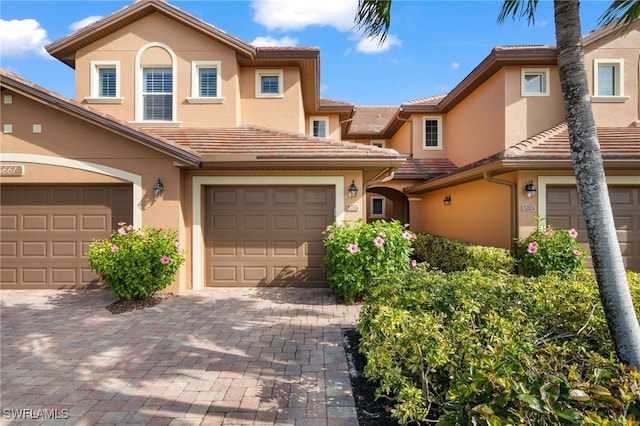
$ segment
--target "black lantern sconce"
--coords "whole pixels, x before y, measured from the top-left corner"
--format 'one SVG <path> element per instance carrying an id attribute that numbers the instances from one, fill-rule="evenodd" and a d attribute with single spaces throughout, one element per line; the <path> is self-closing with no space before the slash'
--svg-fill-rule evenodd
<path id="1" fill-rule="evenodd" d="M 443 202 L 445 206 L 449 206 L 451 203 L 451 197 L 450 195 L 446 195 L 443 200 Z"/>
<path id="2" fill-rule="evenodd" d="M 525 186 L 525 190 L 527 198 L 534 198 L 537 190 L 532 180 L 530 180 Z"/>
<path id="3" fill-rule="evenodd" d="M 348 193 L 350 198 L 356 198 L 358 190 L 357 186 L 355 184 L 355 180 L 352 180 L 352 182 L 349 187 L 348 189 Z"/>
<path id="4" fill-rule="evenodd" d="M 153 187 L 153 193 L 155 198 L 159 198 L 159 197 L 163 196 L 164 190 L 164 186 L 159 177 Z"/>

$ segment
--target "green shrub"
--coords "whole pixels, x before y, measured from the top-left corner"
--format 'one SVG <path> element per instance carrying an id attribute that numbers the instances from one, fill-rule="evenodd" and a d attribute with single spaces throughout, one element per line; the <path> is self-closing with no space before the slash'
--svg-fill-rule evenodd
<path id="1" fill-rule="evenodd" d="M 481 425 L 640 424 L 640 378 L 636 370 L 629 370 L 616 361 L 593 274 L 586 271 L 564 280 L 555 274 L 534 278 L 474 270 L 446 274 L 438 271 L 429 272 L 418 268 L 404 274 L 386 278 L 372 289 L 362 308 L 358 328 L 361 335 L 360 350 L 367 356 L 366 377 L 379 382 L 378 394 L 396 398 L 393 415 L 403 425 L 415 420 L 421 424 L 437 421 L 441 425 L 477 424 Z M 636 282 L 630 285 L 634 295 L 639 294 Z"/>
<path id="2" fill-rule="evenodd" d="M 537 229 L 527 237 L 517 242 L 515 253 L 516 262 L 521 273 L 526 276 L 538 276 L 547 274 L 551 272 L 558 273 L 565 276 L 584 268 L 585 251 L 576 240 L 578 233 L 573 229 L 567 230 L 549 226 L 545 229 L 538 224 Z"/>
<path id="3" fill-rule="evenodd" d="M 348 302 L 360 300 L 375 280 L 387 275 L 402 272 L 409 268 L 413 251 L 411 242 L 416 236 L 398 221 L 377 221 L 367 225 L 360 220 L 355 222 L 337 223 L 331 224 L 323 234 L 323 241 L 326 248 L 326 254 L 324 258 L 324 264 L 330 286 L 336 295 Z"/>
<path id="4" fill-rule="evenodd" d="M 172 283 L 175 275 L 185 260 L 185 254 L 181 244 L 177 239 L 176 231 L 145 227 L 136 230 L 132 225 L 120 224 L 120 228 L 112 233 L 107 239 L 93 241 L 87 254 L 91 269 L 97 272 L 99 278 L 106 283 L 115 297 L 128 300 L 146 298 L 163 289 Z"/>
<path id="5" fill-rule="evenodd" d="M 418 261 L 426 263 L 432 268 L 445 272 L 451 272 L 469 269 L 475 269 L 496 271 L 513 271 L 515 262 L 509 250 L 500 248 L 480 246 L 429 234 L 420 233 L 414 242 L 415 254 Z"/>

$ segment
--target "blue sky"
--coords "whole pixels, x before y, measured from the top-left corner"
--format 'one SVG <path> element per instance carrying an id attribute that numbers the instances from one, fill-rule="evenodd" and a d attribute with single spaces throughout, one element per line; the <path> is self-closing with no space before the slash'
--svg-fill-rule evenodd
<path id="1" fill-rule="evenodd" d="M 535 25 L 528 25 L 526 20 L 508 20 L 502 24 L 495 22 L 502 2 L 493 0 L 473 1 L 393 0 L 390 35 L 383 47 L 364 39 L 352 29 L 356 0 L 169 0 L 173 5 L 245 41 L 258 45 L 319 46 L 321 54 L 321 97 L 351 102 L 357 105 L 395 105 L 415 99 L 441 94 L 450 91 L 488 55 L 493 47 L 501 45 L 555 44 L 552 0 L 541 0 L 538 6 Z M 72 69 L 47 55 L 43 46 L 69 34 L 100 16 L 105 16 L 127 5 L 130 1 L 56 1 L 3 0 L 0 4 L 0 66 L 63 96 L 74 98 L 74 74 Z M 599 18 L 610 2 L 602 0 L 586 0 L 581 3 L 582 34 L 595 29 Z"/>

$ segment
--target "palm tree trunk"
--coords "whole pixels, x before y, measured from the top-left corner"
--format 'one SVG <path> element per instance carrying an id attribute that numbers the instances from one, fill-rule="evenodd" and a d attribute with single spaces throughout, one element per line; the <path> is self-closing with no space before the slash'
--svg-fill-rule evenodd
<path id="1" fill-rule="evenodd" d="M 617 238 L 596 128 L 592 112 L 582 44 L 578 0 L 554 0 L 554 6 L 559 72 L 569 133 L 573 166 L 576 178 L 577 189 L 587 230 L 591 253 L 600 295 L 608 325 L 618 357 L 626 365 L 640 368 L 640 329 L 633 305 Z"/>

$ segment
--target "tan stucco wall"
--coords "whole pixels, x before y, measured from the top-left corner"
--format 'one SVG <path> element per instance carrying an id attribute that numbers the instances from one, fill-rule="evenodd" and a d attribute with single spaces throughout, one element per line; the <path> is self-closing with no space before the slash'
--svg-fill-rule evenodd
<path id="1" fill-rule="evenodd" d="M 255 68 L 239 68 L 235 51 L 160 14 L 154 13 L 81 49 L 76 56 L 76 100 L 82 101 L 91 96 L 91 61 L 120 61 L 120 95 L 123 99 L 121 105 L 92 101 L 90 106 L 126 121 L 134 121 L 136 117 L 136 103 L 141 102 L 136 97 L 136 55 L 140 52 L 140 65 L 173 65 L 170 52 L 175 55 L 176 113 L 174 120 L 186 127 L 234 127 L 244 123 L 298 133 L 308 133 L 308 118 L 305 114 L 302 99 L 301 76 L 298 68 L 284 68 L 283 89 L 284 93 L 281 98 L 255 98 Z M 221 61 L 221 97 L 226 98 L 220 103 L 193 103 L 188 100 L 191 94 L 192 61 Z M 333 114 L 330 118 L 329 137 L 336 140 L 340 138 L 339 116 Z M 162 44 L 145 48 L 149 43 Z"/>
<path id="2" fill-rule="evenodd" d="M 479 88 L 447 114 L 443 121 L 444 131 L 443 156 L 448 158 L 458 166 L 462 166 L 496 153 L 504 149 L 505 129 L 506 124 L 505 115 L 505 103 L 506 91 L 504 70 L 500 70 Z M 418 137 L 422 138 L 421 132 Z"/>
<path id="3" fill-rule="evenodd" d="M 14 132 L 2 135 L 1 151 L 4 160 L 15 153 L 26 157 L 26 161 L 5 162 L 1 164 L 23 164 L 25 172 L 22 177 L 2 177 L 0 184 L 50 184 L 111 183 L 127 181 L 110 174 L 113 170 L 138 176 L 141 184 L 140 199 L 133 199 L 134 210 L 139 207 L 142 225 L 175 229 L 182 241 L 185 237 L 185 219 L 180 210 L 181 199 L 180 170 L 173 166 L 173 160 L 165 154 L 145 147 L 133 141 L 96 126 L 13 93 L 13 102 L 9 105 L 2 105 L 2 124 L 12 124 Z M 161 178 L 166 189 L 163 198 L 155 200 L 151 191 L 157 178 Z M 176 282 L 166 290 L 179 292 L 185 288 L 185 273 L 180 273 Z M 32 134 L 33 123 L 41 124 L 42 134 Z"/>
<path id="4" fill-rule="evenodd" d="M 510 225 L 511 221 L 510 212 L 510 190 L 507 186 L 490 183 L 483 180 L 479 180 L 452 188 L 421 194 L 411 195 L 409 199 L 411 212 L 410 223 L 411 229 L 416 232 L 423 232 L 478 244 L 490 246 L 510 248 L 511 244 Z M 447 194 L 452 198 L 449 206 L 444 205 L 443 200 Z"/>
<path id="5" fill-rule="evenodd" d="M 306 127 L 302 96 L 301 80 L 299 68 L 284 68 L 283 89 L 284 95 L 280 98 L 255 98 L 255 68 L 244 68 L 240 70 L 240 79 L 242 83 L 240 87 L 241 111 L 241 123 L 250 124 L 297 133 L 304 133 Z"/>
<path id="6" fill-rule="evenodd" d="M 634 29 L 625 36 L 610 35 L 588 46 L 585 50 L 585 62 L 588 78 L 590 82 L 590 92 L 594 94 L 594 59 L 622 59 L 624 63 L 624 95 L 630 98 L 622 102 L 598 102 L 592 98 L 592 106 L 597 125 L 604 127 L 614 126 L 625 127 L 639 125 L 640 117 L 640 53 L 639 49 L 640 43 L 640 21 L 634 25 Z"/>
<path id="7" fill-rule="evenodd" d="M 504 149 L 559 124 L 565 120 L 564 107 L 559 79 L 557 66 L 508 67 L 504 68 L 505 86 L 505 134 L 504 146 L 499 149 Z M 550 91 L 549 96 L 521 96 L 522 68 L 531 69 L 548 68 L 550 77 Z"/>

